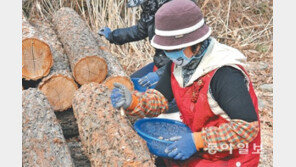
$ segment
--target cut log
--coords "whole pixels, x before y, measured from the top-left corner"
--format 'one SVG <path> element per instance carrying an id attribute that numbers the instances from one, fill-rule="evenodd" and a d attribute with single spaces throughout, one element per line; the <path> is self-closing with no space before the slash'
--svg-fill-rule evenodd
<path id="1" fill-rule="evenodd" d="M 66 139 L 77 136 L 79 135 L 78 128 L 75 116 L 74 115 L 72 108 L 69 109 L 63 112 L 55 112 L 57 118 L 62 128 L 62 129 L 64 136 Z"/>
<path id="2" fill-rule="evenodd" d="M 132 81 L 131 81 L 129 76 L 126 74 L 124 70 L 120 64 L 118 60 L 107 48 L 107 47 L 97 34 L 93 33 L 93 35 L 96 39 L 97 45 L 99 46 L 100 50 L 100 54 L 106 61 L 108 65 L 108 73 L 107 78 L 104 82 L 104 83 L 109 89 L 113 89 L 113 83 L 116 82 L 120 83 L 124 85 L 129 89 L 132 91 L 134 90 L 134 86 Z"/>
<path id="3" fill-rule="evenodd" d="M 71 107 L 72 106 L 71 102 L 73 98 L 74 93 L 78 88 L 77 84 L 76 84 L 72 78 L 71 74 L 67 71 L 56 71 L 51 74 L 47 77 L 43 79 L 38 88 L 45 94 L 49 101 L 52 107 L 55 111 L 63 111 Z"/>
<path id="4" fill-rule="evenodd" d="M 44 39 L 49 45 L 51 49 L 54 63 L 52 67 L 48 76 L 42 79 L 41 83 L 39 84 L 38 88 L 44 93 L 52 107 L 56 111 L 64 111 L 72 106 L 72 101 L 74 93 L 78 88 L 78 86 L 75 82 L 72 76 L 69 63 L 68 58 L 64 52 L 64 50 L 54 30 L 52 25 L 48 21 L 35 19 L 31 21 L 32 25 L 41 33 L 43 34 Z"/>
<path id="5" fill-rule="evenodd" d="M 50 47 L 44 40 L 40 33 L 27 21 L 24 15 L 22 15 L 22 78 L 24 78 L 27 80 L 37 80 L 43 77 L 48 75 L 53 63 L 53 60 L 51 52 Z"/>
<path id="6" fill-rule="evenodd" d="M 117 166 L 132 167 L 139 166 L 148 167 L 155 166 L 153 160 L 145 143 L 137 134 L 132 127 L 126 116 L 121 116 L 120 112 L 112 107 L 109 96 L 110 93 L 108 88 L 102 84 L 94 83 L 90 83 L 82 86 L 75 94 L 73 100 L 73 110 L 77 121 L 80 137 L 84 151 L 90 160 L 92 166 Z"/>
<path id="7" fill-rule="evenodd" d="M 101 83 L 106 78 L 107 74 L 107 64 L 105 60 L 100 56 L 100 52 L 99 48 L 96 43 L 96 40 L 93 36 L 91 30 L 87 26 L 85 22 L 73 9 L 69 8 L 60 8 L 53 17 L 53 23 L 60 39 L 68 56 L 74 78 L 81 85 L 87 83 L 94 82 Z"/>
<path id="8" fill-rule="evenodd" d="M 22 166 L 26 167 L 37 166 L 61 166 L 70 167 L 74 166 L 73 163 L 68 146 L 63 136 L 61 127 L 58 122 L 55 115 L 53 110 L 51 108 L 49 103 L 44 95 L 40 91 L 35 88 L 30 88 L 23 91 L 22 96 Z"/>
<path id="9" fill-rule="evenodd" d="M 71 153 L 71 156 L 74 162 L 74 165 L 77 167 L 91 167 L 89 159 L 86 156 L 83 152 L 82 149 L 82 145 L 80 140 L 78 136 L 76 137 L 72 137 L 74 138 L 67 139 L 67 143 Z"/>

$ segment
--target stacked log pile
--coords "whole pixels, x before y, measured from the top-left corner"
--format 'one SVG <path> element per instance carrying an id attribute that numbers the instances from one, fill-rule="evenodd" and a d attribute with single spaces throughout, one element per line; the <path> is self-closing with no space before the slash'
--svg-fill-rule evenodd
<path id="1" fill-rule="evenodd" d="M 44 34 L 44 38 L 46 42 L 50 45 L 52 51 L 53 61 L 54 62 L 49 74 L 49 75 L 42 79 L 42 80 L 38 87 L 46 96 L 54 110 L 57 111 L 63 111 L 70 108 L 74 93 L 78 88 L 78 87 L 73 78 L 70 70 L 68 58 L 66 54 L 65 55 L 63 50 L 62 45 L 59 41 L 57 36 L 53 29 L 52 25 L 48 22 L 44 20 L 41 21 L 36 19 L 32 21 L 34 26 L 38 29 L 40 33 Z"/>
<path id="2" fill-rule="evenodd" d="M 126 74 L 116 58 L 110 53 L 97 34 L 93 33 L 83 20 L 73 9 L 67 8 L 62 8 L 57 11 L 52 20 L 46 21 L 31 18 L 29 23 L 23 15 L 23 78 L 34 81 L 34 88 L 23 87 L 23 166 L 32 166 L 36 165 L 43 166 L 137 166 L 154 166 L 154 160 L 151 156 L 145 143 L 132 128 L 131 119 L 121 115 L 118 111 L 113 108 L 110 102 L 110 91 L 113 87 L 114 82 L 122 83 L 132 91 L 134 86 L 131 80 Z M 51 57 L 49 69 L 44 70 L 44 63 L 39 65 L 40 58 L 47 60 L 45 56 Z M 29 78 L 27 74 L 31 74 L 34 77 Z M 81 85 L 80 89 L 77 88 Z"/>

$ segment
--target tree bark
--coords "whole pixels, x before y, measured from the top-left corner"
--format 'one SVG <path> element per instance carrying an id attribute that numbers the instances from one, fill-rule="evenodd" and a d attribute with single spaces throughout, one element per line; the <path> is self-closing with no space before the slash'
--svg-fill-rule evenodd
<path id="1" fill-rule="evenodd" d="M 112 106 L 109 97 L 110 92 L 107 87 L 101 84 L 91 83 L 82 86 L 74 95 L 73 104 L 73 109 L 78 125 L 80 138 L 83 146 L 83 150 L 90 160 L 92 166 L 120 166 L 129 167 L 141 166 L 146 167 L 155 166 L 147 147 L 144 141 L 136 134 L 126 116 L 121 116 L 118 110 L 115 110 Z"/>
<path id="2" fill-rule="evenodd" d="M 74 93 L 78 88 L 78 86 L 75 82 L 70 70 L 69 62 L 67 56 L 64 52 L 64 50 L 54 30 L 53 31 L 53 26 L 49 22 L 45 20 L 40 20 L 34 19 L 30 21 L 34 27 L 44 36 L 44 40 L 48 43 L 51 49 L 54 63 L 52 67 L 48 76 L 42 79 L 42 80 L 38 87 L 44 94 L 47 98 L 52 107 L 56 111 L 63 111 L 69 109 L 72 105 L 72 101 Z"/>
<path id="3" fill-rule="evenodd" d="M 107 64 L 105 60 L 100 56 L 100 51 L 96 43 L 96 39 L 93 37 L 91 30 L 87 26 L 85 22 L 73 9 L 69 8 L 60 8 L 53 17 L 53 23 L 60 39 L 63 45 L 69 59 L 73 75 L 76 81 L 81 85 L 87 83 L 94 82 L 101 83 L 106 78 L 107 74 Z"/>
<path id="4" fill-rule="evenodd" d="M 97 34 L 93 32 L 93 36 L 95 37 L 97 44 L 100 49 L 100 54 L 106 61 L 108 65 L 108 72 L 107 79 L 103 82 L 109 89 L 113 89 L 113 83 L 116 82 L 120 83 L 124 85 L 129 89 L 132 91 L 134 90 L 134 86 L 132 81 L 131 81 L 129 76 L 127 75 L 122 67 L 119 62 L 117 58 L 109 51 L 107 47 Z"/>
<path id="5" fill-rule="evenodd" d="M 37 80 L 43 77 L 48 75 L 53 63 L 53 60 L 51 52 L 49 45 L 45 42 L 42 36 L 26 19 L 24 15 L 22 15 L 22 78 L 26 79 L 27 80 Z"/>
<path id="6" fill-rule="evenodd" d="M 73 165 L 72 159 L 70 155 L 70 152 L 62 133 L 62 130 L 57 120 L 53 110 L 51 108 L 45 96 L 41 92 L 34 88 L 29 88 L 31 89 L 24 90 L 22 94 L 22 160 L 22 166 L 26 167 L 37 166 L 59 166 L 72 167 Z"/>

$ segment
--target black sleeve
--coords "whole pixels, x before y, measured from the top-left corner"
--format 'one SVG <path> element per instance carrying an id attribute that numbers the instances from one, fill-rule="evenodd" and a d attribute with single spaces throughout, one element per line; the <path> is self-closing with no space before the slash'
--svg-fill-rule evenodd
<path id="1" fill-rule="evenodd" d="M 122 28 L 118 29 L 115 30 L 110 33 L 110 40 L 109 38 L 110 43 L 115 43 L 113 44 L 121 45 L 130 42 L 141 40 L 146 38 L 147 37 L 148 37 L 147 23 L 143 22 L 144 21 L 139 20 L 138 24 L 134 26 L 126 28 Z"/>
<path id="2" fill-rule="evenodd" d="M 214 98 L 222 109 L 224 110 L 231 119 L 240 119 L 245 121 L 250 122 L 258 120 L 253 103 L 251 98 L 247 87 L 245 78 L 241 71 L 232 67 L 228 66 L 224 66 L 217 70 L 211 81 L 210 86 L 212 94 Z"/>
<path id="3" fill-rule="evenodd" d="M 155 71 L 158 76 L 161 77 L 165 71 L 166 70 L 166 66 L 161 66 L 163 67 L 159 68 Z"/>
<path id="4" fill-rule="evenodd" d="M 161 77 L 160 78 L 160 79 L 155 88 L 157 90 L 164 95 L 164 96 L 170 103 L 174 98 L 174 96 L 172 91 L 171 82 L 171 66 L 172 62 L 171 61 L 165 65 L 164 68 L 165 68 Z"/>

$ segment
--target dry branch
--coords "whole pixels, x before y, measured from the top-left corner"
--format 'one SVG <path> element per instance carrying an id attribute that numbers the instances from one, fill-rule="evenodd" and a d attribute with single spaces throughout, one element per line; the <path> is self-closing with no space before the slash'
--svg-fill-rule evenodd
<path id="1" fill-rule="evenodd" d="M 24 78 L 27 80 L 37 80 L 43 77 L 48 75 L 53 63 L 51 51 L 49 46 L 44 40 L 42 36 L 26 19 L 24 15 L 22 15 L 22 78 Z"/>
<path id="2" fill-rule="evenodd" d="M 62 130 L 57 120 L 53 110 L 51 108 L 45 96 L 41 92 L 34 88 L 29 88 L 31 89 L 24 90 L 22 96 L 22 158 L 22 166 L 26 167 L 37 166 L 60 166 L 69 167 L 74 166 L 70 154 L 69 150 L 62 133 Z"/>
<path id="3" fill-rule="evenodd" d="M 70 70 L 68 58 L 64 52 L 62 45 L 59 41 L 57 36 L 53 29 L 52 25 L 48 22 L 44 20 L 39 20 L 35 19 L 31 21 L 36 29 L 43 34 L 45 40 L 50 46 L 52 53 L 54 63 L 52 69 L 51 67 L 50 73 L 47 77 L 43 78 L 41 82 L 38 87 L 45 95 L 48 99 L 51 105 L 55 111 L 63 111 L 71 107 L 74 93 L 78 88 L 78 87 L 73 78 Z"/>
<path id="4" fill-rule="evenodd" d="M 131 126 L 127 118 L 119 113 L 119 111 L 113 108 L 109 99 L 109 91 L 107 87 L 96 83 L 84 84 L 75 94 L 73 101 L 73 109 L 75 117 L 76 117 L 79 130 L 80 137 L 83 147 L 85 153 L 91 161 L 92 166 L 140 166 L 147 167 L 154 166 L 154 164 L 147 147 L 145 143 L 136 133 Z"/>
<path id="5" fill-rule="evenodd" d="M 100 56 L 100 51 L 96 43 L 96 40 L 93 36 L 91 31 L 84 21 L 73 9 L 69 8 L 60 8 L 53 17 L 53 23 L 60 39 L 63 45 L 69 59 L 74 78 L 78 83 L 82 85 L 86 83 L 95 82 L 101 83 L 105 79 L 107 75 L 107 64 L 105 60 Z"/>

